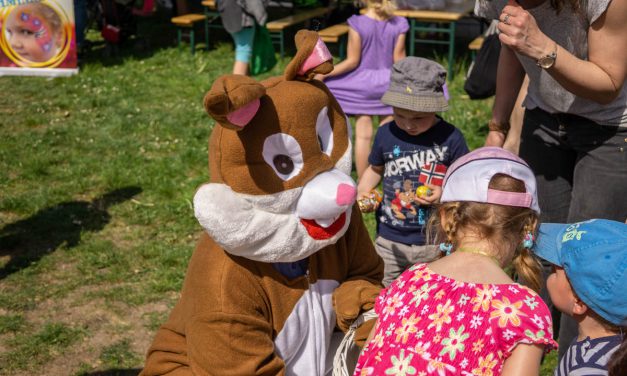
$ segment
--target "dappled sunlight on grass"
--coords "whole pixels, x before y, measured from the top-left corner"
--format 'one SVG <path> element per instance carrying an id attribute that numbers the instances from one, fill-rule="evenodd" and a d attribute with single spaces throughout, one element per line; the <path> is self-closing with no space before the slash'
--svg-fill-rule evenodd
<path id="1" fill-rule="evenodd" d="M 193 57 L 187 49 L 165 45 L 138 56 L 123 51 L 119 57 L 101 58 L 97 49 L 84 60 L 79 74 L 68 78 L 3 77 L 0 83 L 0 127 L 0 307 L 0 374 L 44 374 L 48 363 L 63 360 L 66 374 L 84 374 L 109 368 L 141 368 L 145 353 L 155 331 L 177 299 L 189 259 L 201 230 L 193 214 L 191 201 L 196 189 L 209 178 L 207 157 L 208 137 L 214 124 L 202 107 L 203 96 L 217 77 L 231 70 L 233 52 L 230 43 L 216 43 L 211 51 L 198 51 Z M 491 101 L 470 101 L 462 91 L 465 63 L 458 63 L 456 79 L 448 85 L 451 95 L 450 110 L 442 117 L 462 129 L 472 149 L 483 144 Z M 258 78 L 280 75 L 288 60 L 284 59 L 271 71 Z M 374 217 L 364 217 L 370 233 L 374 237 Z"/>

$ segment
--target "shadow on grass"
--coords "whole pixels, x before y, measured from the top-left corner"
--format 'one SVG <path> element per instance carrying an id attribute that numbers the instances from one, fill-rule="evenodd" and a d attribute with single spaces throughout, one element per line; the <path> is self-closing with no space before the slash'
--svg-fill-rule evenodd
<path id="1" fill-rule="evenodd" d="M 99 35 L 101 31 L 97 30 L 87 33 L 83 49 L 79 52 L 79 64 L 98 62 L 105 66 L 109 66 L 123 64 L 127 58 L 132 57 L 139 59 L 148 58 L 161 49 L 176 46 L 176 30 L 170 20 L 173 15 L 172 11 L 161 9 L 148 17 L 129 16 L 134 20 L 132 25 L 122 31 L 124 36 L 116 43 L 108 43 Z"/>
<path id="2" fill-rule="evenodd" d="M 7 225 L 0 229 L 0 257 L 9 256 L 9 260 L 0 271 L 0 279 L 29 266 L 30 264 L 39 260 L 45 255 L 53 252 L 62 245 L 68 248 L 72 248 L 79 244 L 82 232 L 86 231 L 95 232 L 103 229 L 111 218 L 107 208 L 113 205 L 123 202 L 142 192 L 142 188 L 130 186 L 111 191 L 91 201 L 75 201 L 65 202 L 41 210 L 30 217 Z"/>
<path id="3" fill-rule="evenodd" d="M 140 373 L 141 369 L 112 369 L 110 370 L 98 371 L 78 374 L 80 376 L 135 376 Z"/>

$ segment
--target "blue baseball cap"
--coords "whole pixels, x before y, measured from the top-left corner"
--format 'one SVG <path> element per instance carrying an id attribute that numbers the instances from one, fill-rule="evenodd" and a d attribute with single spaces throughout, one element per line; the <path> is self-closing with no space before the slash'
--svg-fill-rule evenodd
<path id="1" fill-rule="evenodd" d="M 586 305 L 603 318 L 616 325 L 627 325 L 627 224 L 615 221 L 600 219 L 593 220 L 570 224 L 545 223 L 540 225 L 538 236 L 533 251 L 537 256 L 563 268 L 575 292 Z"/>

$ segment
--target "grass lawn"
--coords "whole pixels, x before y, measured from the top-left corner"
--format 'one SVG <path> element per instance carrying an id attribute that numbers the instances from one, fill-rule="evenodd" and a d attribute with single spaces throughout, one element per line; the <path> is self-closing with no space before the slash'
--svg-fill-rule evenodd
<path id="1" fill-rule="evenodd" d="M 78 76 L 55 79 L 16 77 L 0 77 L 0 151 L 0 375 L 133 375 L 142 367 L 144 355 L 158 326 L 164 321 L 178 296 L 189 258 L 201 230 L 194 217 L 191 202 L 196 187 L 208 180 L 207 141 L 214 122 L 203 112 L 202 98 L 216 77 L 230 71 L 233 54 L 230 44 L 219 44 L 192 57 L 187 49 L 172 48 L 173 31 L 162 32 L 169 45 L 158 45 L 136 57 L 131 48 L 123 48 L 118 56 L 104 59 L 97 48 L 86 56 Z M 450 85 L 451 109 L 444 117 L 461 128 L 472 148 L 481 144 L 489 114 L 490 101 L 470 101 L 463 93 L 463 74 L 458 74 Z M 286 60 L 265 76 L 281 74 Z M 457 69 L 463 73 L 465 65 L 460 62 Z M 366 218 L 372 231 L 373 218 Z"/>

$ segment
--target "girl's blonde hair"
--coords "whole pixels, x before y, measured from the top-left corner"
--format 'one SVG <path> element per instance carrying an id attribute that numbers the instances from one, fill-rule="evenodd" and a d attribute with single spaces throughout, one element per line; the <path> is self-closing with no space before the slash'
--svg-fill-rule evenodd
<path id="1" fill-rule="evenodd" d="M 366 0 L 366 7 L 375 11 L 379 15 L 388 18 L 393 16 L 393 13 L 396 9 L 396 4 L 391 0 Z"/>
<path id="2" fill-rule="evenodd" d="M 431 217 L 428 226 L 428 233 L 432 239 L 435 235 L 435 243 L 445 242 L 452 244 L 454 250 L 460 243 L 459 230 L 470 230 L 482 238 L 488 240 L 495 249 L 500 249 L 511 254 L 501 254 L 506 259 L 513 257 L 512 263 L 517 274 L 535 291 L 539 291 L 542 283 L 541 265 L 528 249 L 522 247 L 522 243 L 526 233 L 530 232 L 535 236 L 538 224 L 538 216 L 536 212 L 528 208 L 465 201 L 442 203 Z M 525 185 L 522 181 L 503 174 L 495 174 L 490 181 L 488 188 L 498 190 L 512 192 L 525 192 Z"/>

